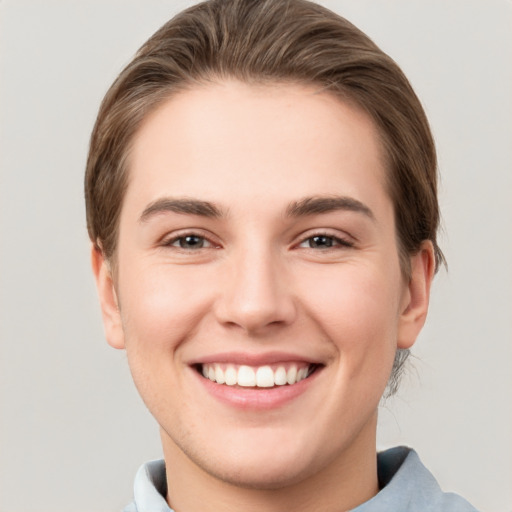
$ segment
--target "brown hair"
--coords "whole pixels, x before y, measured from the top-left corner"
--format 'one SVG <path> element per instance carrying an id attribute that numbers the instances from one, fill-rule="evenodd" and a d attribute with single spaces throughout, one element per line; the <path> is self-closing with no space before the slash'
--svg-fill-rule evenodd
<path id="1" fill-rule="evenodd" d="M 305 0 L 211 0 L 191 7 L 170 20 L 147 41 L 109 89 L 102 103 L 92 135 L 85 179 L 87 223 L 90 238 L 109 260 L 115 259 L 119 216 L 128 179 L 128 163 L 131 141 L 145 117 L 170 96 L 197 83 L 233 78 L 249 83 L 297 83 L 316 86 L 360 107 L 371 116 L 379 130 L 388 167 L 388 188 L 394 207 L 401 264 L 405 276 L 409 274 L 409 255 L 416 253 L 422 241 L 431 240 L 434 246 L 437 267 L 444 259 L 436 241 L 439 218 L 436 153 L 433 140 L 423 108 L 405 76 L 395 62 L 383 52 L 362 32 L 346 20 L 325 8 Z M 409 351 L 398 350 L 393 375 L 398 376 Z M 396 389 L 397 381 L 391 380 L 389 389 L 391 393 Z"/>

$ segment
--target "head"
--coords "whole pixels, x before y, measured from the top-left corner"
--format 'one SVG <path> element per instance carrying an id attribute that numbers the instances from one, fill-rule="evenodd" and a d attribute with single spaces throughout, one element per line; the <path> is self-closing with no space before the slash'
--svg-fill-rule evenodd
<path id="1" fill-rule="evenodd" d="M 369 121 L 382 159 L 384 188 L 392 206 L 395 244 L 400 268 L 400 280 L 410 281 L 415 270 L 411 263 L 428 241 L 436 268 L 443 258 L 435 240 L 439 219 L 436 184 L 436 158 L 434 144 L 423 109 L 409 83 L 394 61 L 380 50 L 368 37 L 346 20 L 322 7 L 304 0 L 277 1 L 213 0 L 192 7 L 172 19 L 148 40 L 110 88 L 102 104 L 92 136 L 85 183 L 88 231 L 95 250 L 108 263 L 115 285 L 119 256 L 119 239 L 120 221 L 127 193 L 133 185 L 132 166 L 140 156 L 139 140 L 173 100 L 198 91 L 233 82 L 252 88 L 313 91 Z M 397 349 L 389 385 L 390 393 L 395 391 L 399 374 L 409 351 L 406 347 Z"/>
<path id="2" fill-rule="evenodd" d="M 134 137 L 145 118 L 168 98 L 195 85 L 230 78 L 249 83 L 289 83 L 312 85 L 360 108 L 369 114 L 378 129 L 386 160 L 388 190 L 394 206 L 397 242 L 404 276 L 409 276 L 409 257 L 417 252 L 423 240 L 433 242 L 437 268 L 444 258 L 436 242 L 440 211 L 437 199 L 437 168 L 435 146 L 423 108 L 405 76 L 393 60 L 378 48 L 367 36 L 345 19 L 318 5 L 303 0 L 274 2 L 235 1 L 207 1 L 186 10 L 168 22 L 148 40 L 110 88 L 101 106 L 91 140 L 85 183 L 88 231 L 92 241 L 115 268 L 116 250 L 120 213 L 129 179 L 129 154 Z M 387 393 L 395 393 L 408 351 L 398 350 Z"/>

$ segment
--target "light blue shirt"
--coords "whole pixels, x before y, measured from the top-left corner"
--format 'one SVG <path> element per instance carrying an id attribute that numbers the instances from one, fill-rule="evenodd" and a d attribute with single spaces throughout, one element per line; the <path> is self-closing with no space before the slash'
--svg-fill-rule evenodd
<path id="1" fill-rule="evenodd" d="M 352 510 L 352 512 L 476 512 L 478 511 L 465 500 L 456 494 L 443 492 L 432 475 L 425 467 L 414 450 L 404 447 L 397 447 L 378 454 L 378 471 L 380 491 L 376 496 Z M 134 501 L 122 512 L 173 512 L 167 503 L 165 498 L 167 486 L 166 482 L 165 465 L 163 460 L 157 460 L 145 464 L 139 469 L 135 478 L 134 489 Z"/>

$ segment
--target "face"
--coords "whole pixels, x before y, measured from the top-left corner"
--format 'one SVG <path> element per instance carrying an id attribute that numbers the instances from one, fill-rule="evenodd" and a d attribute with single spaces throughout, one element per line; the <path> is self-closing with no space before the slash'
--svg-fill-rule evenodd
<path id="1" fill-rule="evenodd" d="M 298 85 L 254 86 L 228 82 L 191 89 L 170 99 L 148 118 L 135 138 L 130 158 L 130 180 L 121 212 L 114 291 L 107 264 L 96 254 L 94 263 L 102 304 L 107 338 L 112 345 L 126 349 L 132 374 L 141 396 L 161 426 L 164 451 L 195 470 L 238 485 L 266 488 L 299 482 L 358 460 L 363 452 L 375 453 L 376 408 L 388 380 L 397 347 L 411 346 L 424 320 L 432 265 L 430 249 L 423 249 L 412 261 L 412 280 L 405 282 L 400 269 L 392 203 L 386 190 L 383 160 L 374 124 L 364 113 L 324 93 Z"/>

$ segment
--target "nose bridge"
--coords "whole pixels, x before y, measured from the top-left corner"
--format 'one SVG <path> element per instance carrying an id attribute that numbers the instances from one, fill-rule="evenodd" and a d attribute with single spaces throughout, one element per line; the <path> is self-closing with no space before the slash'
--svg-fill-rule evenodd
<path id="1" fill-rule="evenodd" d="M 220 298 L 220 320 L 225 323 L 236 324 L 248 332 L 260 330 L 272 324 L 287 324 L 293 320 L 295 313 L 295 307 L 291 291 L 286 284 L 286 275 L 280 253 L 267 243 L 249 243 L 234 250 L 229 260 L 227 281 Z"/>

